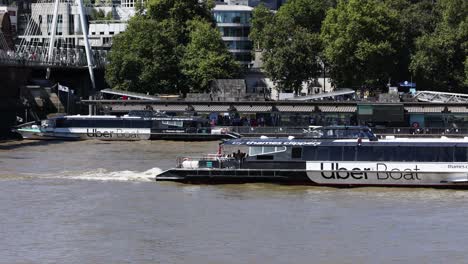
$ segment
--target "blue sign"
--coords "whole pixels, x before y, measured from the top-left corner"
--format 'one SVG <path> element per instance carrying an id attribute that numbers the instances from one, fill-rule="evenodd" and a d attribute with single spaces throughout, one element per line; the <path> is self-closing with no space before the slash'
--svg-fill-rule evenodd
<path id="1" fill-rule="evenodd" d="M 416 87 L 416 83 L 405 81 L 404 82 L 400 82 L 399 85 L 401 87 Z"/>

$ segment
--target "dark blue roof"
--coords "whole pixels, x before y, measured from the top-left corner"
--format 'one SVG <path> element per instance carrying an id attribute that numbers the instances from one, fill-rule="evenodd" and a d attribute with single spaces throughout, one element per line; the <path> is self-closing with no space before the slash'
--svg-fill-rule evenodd
<path id="1" fill-rule="evenodd" d="M 273 138 L 242 138 L 240 139 L 225 140 L 224 145 L 251 146 L 359 146 L 384 146 L 393 147 L 404 146 L 427 147 L 446 147 L 453 146 L 468 147 L 468 141 L 448 141 L 446 140 L 436 141 L 368 141 L 358 142 L 358 139 L 353 140 L 349 140 L 346 142 L 327 139 L 303 139 Z"/>

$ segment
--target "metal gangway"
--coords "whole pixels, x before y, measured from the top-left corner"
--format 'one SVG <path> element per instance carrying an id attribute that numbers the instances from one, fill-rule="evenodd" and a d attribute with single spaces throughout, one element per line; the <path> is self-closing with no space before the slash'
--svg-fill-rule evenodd
<path id="1" fill-rule="evenodd" d="M 355 94 L 355 91 L 349 88 L 343 88 L 332 92 L 326 92 L 312 95 L 300 96 L 285 99 L 291 101 L 306 101 L 323 100 L 328 98 L 332 98 L 334 99 L 339 97 L 343 97 L 353 98 Z"/>
<path id="2" fill-rule="evenodd" d="M 422 102 L 443 103 L 468 103 L 468 94 L 452 93 L 443 92 L 429 91 L 420 91 L 415 94 L 414 98 Z"/>

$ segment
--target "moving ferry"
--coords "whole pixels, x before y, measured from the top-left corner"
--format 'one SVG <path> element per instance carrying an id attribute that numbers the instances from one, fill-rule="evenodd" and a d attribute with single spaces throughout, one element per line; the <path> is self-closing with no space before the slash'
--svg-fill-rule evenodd
<path id="1" fill-rule="evenodd" d="M 266 182 L 351 187 L 350 186 L 425 186 L 425 187 L 468 187 L 468 138 L 452 139 L 442 138 L 390 138 L 378 140 L 367 127 L 323 127 L 320 131 L 308 138 L 262 138 L 228 140 L 221 145 L 217 154 L 207 155 L 197 159 L 192 157 L 179 157 L 176 168 L 164 172 L 156 177 L 156 180 L 171 180 L 185 183 L 247 183 L 247 182 Z M 238 148 L 232 155 L 222 149 L 221 146 Z"/>
<path id="2" fill-rule="evenodd" d="M 78 115 L 53 117 L 43 121 L 39 124 L 31 124 L 22 126 L 15 129 L 26 139 L 51 139 L 72 140 L 89 139 L 112 140 L 148 140 L 152 139 L 193 140 L 216 140 L 224 138 L 236 138 L 240 135 L 230 132 L 225 128 L 211 128 L 208 120 L 192 116 L 190 117 L 175 117 L 151 111 L 135 111 L 123 116 L 106 115 L 86 116 Z"/>

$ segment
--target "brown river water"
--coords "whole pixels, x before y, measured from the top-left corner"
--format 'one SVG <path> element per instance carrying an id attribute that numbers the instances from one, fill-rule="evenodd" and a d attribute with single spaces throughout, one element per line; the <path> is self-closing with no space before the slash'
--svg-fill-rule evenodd
<path id="1" fill-rule="evenodd" d="M 468 263 L 468 190 L 452 190 L 389 188 L 363 188 L 341 189 L 305 186 L 283 186 L 271 184 L 207 185 L 190 185 L 154 181 L 154 177 L 162 170 L 174 167 L 176 156 L 209 153 L 217 151 L 217 142 L 199 142 L 195 143 L 164 141 L 118 142 L 86 141 L 71 142 L 22 141 L 0 143 L 0 263 L 222 263 Z"/>

